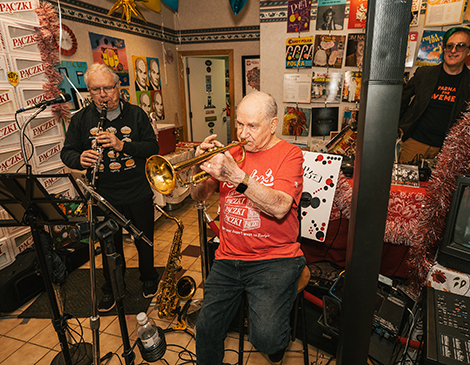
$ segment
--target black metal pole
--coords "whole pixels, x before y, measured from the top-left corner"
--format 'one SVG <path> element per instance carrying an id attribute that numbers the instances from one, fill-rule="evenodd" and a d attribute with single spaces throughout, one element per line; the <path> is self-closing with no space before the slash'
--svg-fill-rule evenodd
<path id="1" fill-rule="evenodd" d="M 358 135 L 348 239 L 345 278 L 339 340 L 337 355 L 339 365 L 354 365 L 367 363 L 382 250 L 394 158 L 394 151 L 397 132 L 404 72 L 404 65 L 411 12 L 411 0 L 369 0 L 366 33 L 366 40 L 362 79 L 361 100 L 358 123 Z"/>
<path id="2" fill-rule="evenodd" d="M 26 214 L 25 222 L 30 226 L 38 260 L 39 267 L 44 281 L 46 291 L 51 307 L 53 317 L 52 320 L 53 326 L 58 336 L 62 355 L 66 365 L 72 365 L 72 362 L 67 340 L 65 333 L 66 323 L 65 317 L 61 316 L 54 292 L 51 279 L 44 252 L 39 232 L 36 221 L 36 217 L 33 211 L 29 210 Z"/>
<path id="3" fill-rule="evenodd" d="M 131 346 L 129 337 L 122 298 L 123 298 L 125 292 L 124 279 L 122 269 L 122 260 L 124 259 L 120 254 L 116 253 L 113 238 L 114 233 L 119 229 L 119 225 L 113 220 L 111 219 L 101 225 L 96 231 L 97 236 L 104 242 L 106 258 L 108 262 L 108 266 L 113 294 L 115 300 L 123 345 L 123 355 L 126 365 L 134 365 L 135 355 Z"/>

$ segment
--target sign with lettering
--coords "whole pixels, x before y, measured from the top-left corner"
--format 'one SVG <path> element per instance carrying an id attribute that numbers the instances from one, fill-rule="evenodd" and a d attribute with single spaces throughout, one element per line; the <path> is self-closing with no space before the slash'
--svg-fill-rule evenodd
<path id="1" fill-rule="evenodd" d="M 23 155 L 20 149 L 9 151 L 0 153 L 0 173 L 15 173 L 24 161 Z"/>
<path id="2" fill-rule="evenodd" d="M 13 86 L 0 86 L 0 117 L 4 117 L 9 118 L 13 115 L 18 108 L 18 104 L 17 99 L 15 95 Z"/>
<path id="3" fill-rule="evenodd" d="M 30 56 L 15 56 L 11 55 L 13 65 L 13 69 L 19 74 L 19 83 L 38 83 L 42 84 L 48 81 L 48 80 L 45 74 L 45 66 L 42 61 L 40 57 L 34 56 L 34 58 Z"/>
<path id="4" fill-rule="evenodd" d="M 25 53 L 25 52 L 38 55 L 40 54 L 36 38 L 34 34 L 34 27 L 28 25 L 1 20 L 4 25 L 5 33 L 5 40 L 8 48 L 10 52 L 16 52 Z"/>
<path id="5" fill-rule="evenodd" d="M 62 126 L 59 120 L 51 115 L 52 116 L 45 116 L 36 118 L 29 124 L 27 132 L 30 138 L 35 141 L 40 140 L 48 140 L 60 138 L 65 137 L 62 130 Z M 22 117 L 25 119 L 28 117 Z"/>
<path id="6" fill-rule="evenodd" d="M 36 153 L 35 156 L 37 163 L 38 167 L 45 164 L 57 163 L 61 163 L 60 156 L 60 152 L 62 148 L 62 140 L 57 142 L 51 143 L 45 145 L 35 146 Z"/>
<path id="7" fill-rule="evenodd" d="M 17 148 L 20 144 L 20 138 L 19 140 L 20 132 L 20 128 L 14 120 L 10 119 L 6 119 L 4 120 L 0 119 L 0 143 L 2 148 L 15 147 Z"/>
<path id="8" fill-rule="evenodd" d="M 4 20 L 15 22 L 23 24 L 40 25 L 35 11 L 39 4 L 39 0 L 26 0 L 22 1 L 0 0 L 0 17 Z"/>

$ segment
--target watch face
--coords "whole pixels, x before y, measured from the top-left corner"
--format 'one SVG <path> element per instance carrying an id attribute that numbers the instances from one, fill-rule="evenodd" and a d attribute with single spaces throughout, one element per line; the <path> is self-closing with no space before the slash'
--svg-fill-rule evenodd
<path id="1" fill-rule="evenodd" d="M 77 48 L 77 40 L 74 34 L 70 28 L 63 24 L 62 25 L 62 34 L 60 46 L 61 46 L 61 52 L 63 55 L 70 56 L 74 54 L 76 52 Z"/>

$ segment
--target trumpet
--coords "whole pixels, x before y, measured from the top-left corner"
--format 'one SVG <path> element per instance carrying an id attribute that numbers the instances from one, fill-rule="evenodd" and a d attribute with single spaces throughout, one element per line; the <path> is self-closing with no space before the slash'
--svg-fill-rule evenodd
<path id="1" fill-rule="evenodd" d="M 245 157 L 245 149 L 243 146 L 247 143 L 246 139 L 241 141 L 232 143 L 224 147 L 219 148 L 215 147 L 202 155 L 183 161 L 173 165 L 165 158 L 159 155 L 154 155 L 148 158 L 146 162 L 145 169 L 146 176 L 151 186 L 160 193 L 166 195 L 170 194 L 176 188 L 176 179 L 184 187 L 190 184 L 195 185 L 211 176 L 204 171 L 202 171 L 192 176 L 186 181 L 182 180 L 178 173 L 193 166 L 201 163 L 211 158 L 216 154 L 224 152 L 229 149 L 240 145 L 242 149 L 242 156 L 240 160 L 235 162 L 239 163 L 243 161 Z"/>

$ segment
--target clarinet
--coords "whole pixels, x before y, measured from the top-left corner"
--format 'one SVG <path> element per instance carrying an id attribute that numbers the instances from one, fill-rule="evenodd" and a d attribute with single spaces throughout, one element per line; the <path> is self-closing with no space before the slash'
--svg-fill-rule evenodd
<path id="1" fill-rule="evenodd" d="M 91 185 L 94 189 L 95 188 L 96 182 L 96 174 L 98 173 L 100 165 L 102 160 L 102 156 L 103 150 L 101 144 L 95 141 L 93 148 L 94 150 L 99 152 L 99 156 L 93 168 Z M 98 133 L 104 130 L 104 124 L 106 119 L 107 113 L 107 101 L 103 102 L 100 117 L 98 124 L 97 133 Z"/>
<path id="2" fill-rule="evenodd" d="M 94 190 L 96 183 L 97 173 L 102 160 L 102 152 L 103 152 L 101 144 L 100 144 L 95 140 L 92 146 L 93 150 L 99 152 L 99 156 L 93 168 L 92 175 L 92 179 L 90 185 Z M 97 133 L 104 130 L 104 126 L 107 114 L 107 101 L 103 102 L 99 121 L 97 129 Z M 83 201 L 75 211 L 74 214 L 76 216 L 81 214 L 86 203 Z M 86 202 L 90 198 L 90 193 L 86 192 L 85 197 Z"/>

